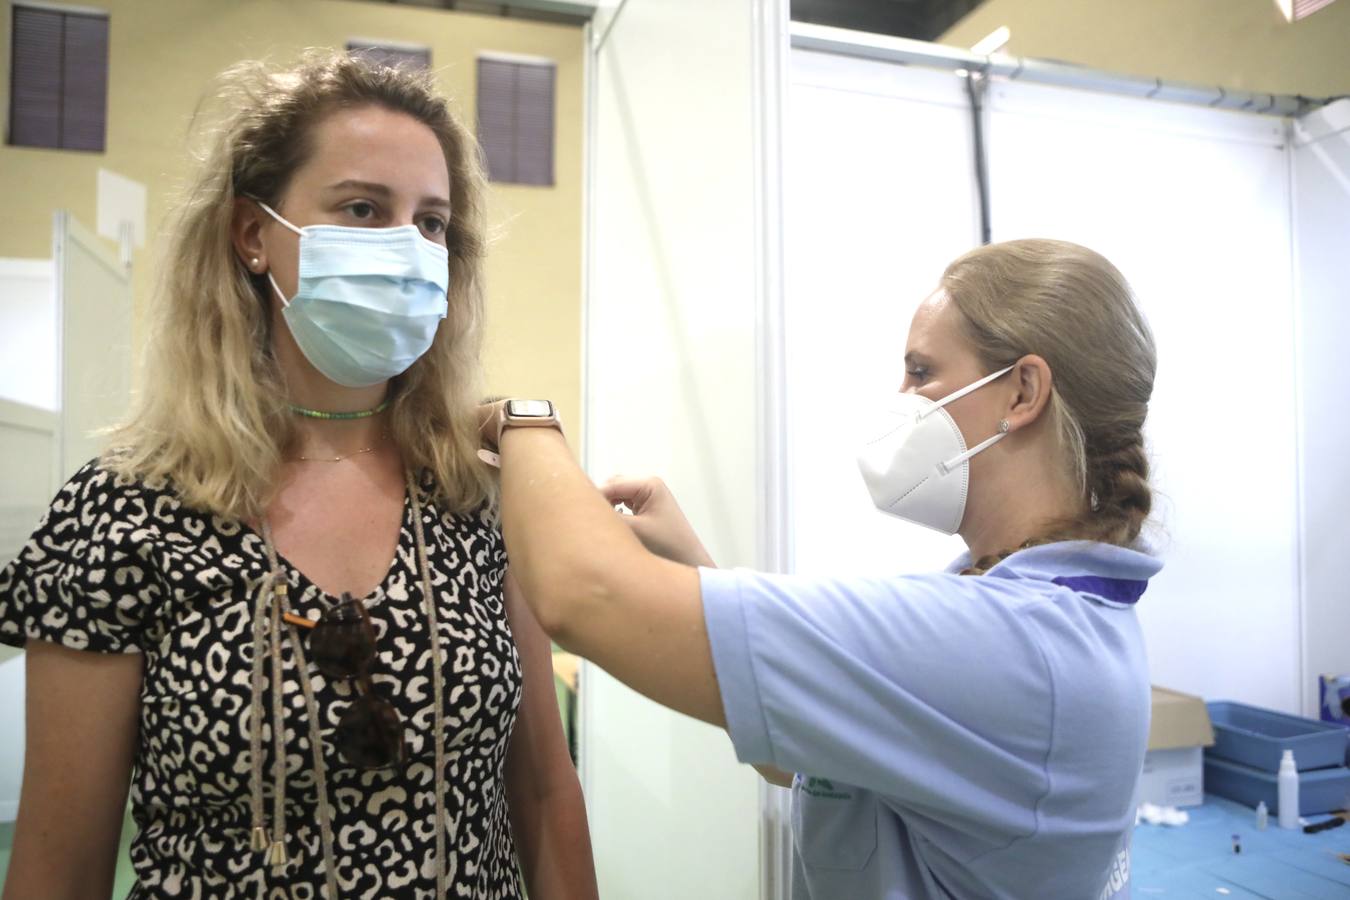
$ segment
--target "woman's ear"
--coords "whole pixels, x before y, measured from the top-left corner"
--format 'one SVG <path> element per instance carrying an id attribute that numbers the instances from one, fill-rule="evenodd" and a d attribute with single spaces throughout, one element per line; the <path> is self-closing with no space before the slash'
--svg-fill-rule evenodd
<path id="1" fill-rule="evenodd" d="M 1051 400 L 1052 374 L 1048 363 L 1038 355 L 1030 354 L 1019 359 L 1010 374 L 1014 380 L 1015 390 L 1011 404 L 1005 416 L 1011 432 L 1027 426 L 1038 420 Z"/>
<path id="2" fill-rule="evenodd" d="M 268 270 L 268 260 L 261 236 L 262 228 L 265 223 L 262 212 L 255 201 L 244 198 L 235 198 L 231 226 L 231 240 L 237 255 L 244 267 L 252 274 L 262 274 Z"/>

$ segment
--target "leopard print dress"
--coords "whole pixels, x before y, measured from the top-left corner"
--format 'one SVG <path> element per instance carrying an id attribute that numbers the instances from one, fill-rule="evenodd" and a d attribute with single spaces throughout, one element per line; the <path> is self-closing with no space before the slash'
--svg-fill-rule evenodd
<path id="1" fill-rule="evenodd" d="M 346 764 L 332 743 L 336 726 L 355 694 L 350 681 L 329 681 L 312 666 L 300 673 L 288 638 L 283 643 L 288 865 L 276 874 L 250 846 L 250 696 L 252 596 L 267 572 L 264 541 L 241 523 L 185 508 L 168 485 L 118 477 L 93 462 L 65 484 L 20 555 L 0 573 L 0 641 L 17 647 L 34 638 L 81 650 L 143 655 L 139 740 L 130 793 L 136 833 L 130 852 L 138 880 L 130 898 L 326 898 L 327 894 L 308 716 L 299 678 L 310 679 L 319 712 L 340 898 L 431 898 L 436 892 L 432 648 L 421 592 L 410 500 L 406 496 L 398 550 L 383 583 L 364 601 L 376 627 L 378 656 L 371 670 L 376 691 L 395 706 L 404 725 L 409 759 L 403 770 L 361 771 Z M 520 662 L 502 603 L 506 555 L 500 532 L 485 514 L 453 515 L 439 512 L 425 477 L 419 487 L 429 569 L 436 597 L 445 688 L 446 850 L 450 898 L 522 898 L 507 813 L 503 764 L 522 689 Z M 282 558 L 293 611 L 315 620 L 334 601 Z M 273 739 L 268 715 L 263 726 L 265 809 L 272 811 Z"/>

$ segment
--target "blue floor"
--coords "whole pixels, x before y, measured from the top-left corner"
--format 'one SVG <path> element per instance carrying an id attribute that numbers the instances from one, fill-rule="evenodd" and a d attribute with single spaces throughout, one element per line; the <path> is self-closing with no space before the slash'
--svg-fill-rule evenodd
<path id="1" fill-rule="evenodd" d="M 1187 809 L 1191 822 L 1178 828 L 1140 824 L 1134 832 L 1130 883 L 1134 900 L 1214 898 L 1264 898 L 1270 900 L 1350 900 L 1350 865 L 1340 861 L 1337 854 L 1350 854 L 1350 824 L 1314 835 L 1280 829 L 1272 816 L 1268 829 L 1257 831 L 1252 809 L 1209 795 L 1204 805 Z M 124 826 L 114 898 L 125 897 L 133 882 L 126 850 L 135 827 L 128 819 Z M 0 887 L 8 864 L 13 823 L 0 823 Z M 1242 853 L 1233 854 L 1232 834 L 1239 833 Z M 1312 822 L 1326 817 L 1314 816 Z"/>
<path id="2" fill-rule="evenodd" d="M 1151 900 L 1155 898 L 1267 898 L 1271 900 L 1350 900 L 1350 865 L 1338 859 L 1338 854 L 1350 854 L 1350 824 L 1313 835 L 1279 828 L 1273 814 L 1265 831 L 1257 830 L 1252 809 L 1209 794 L 1202 806 L 1187 809 L 1191 822 L 1178 828 L 1141 824 L 1135 828 L 1131 854 L 1131 882 L 1133 900 Z M 1240 835 L 1241 853 L 1234 855 L 1232 834 Z M 1311 816 L 1309 821 L 1318 822 L 1327 816 Z"/>

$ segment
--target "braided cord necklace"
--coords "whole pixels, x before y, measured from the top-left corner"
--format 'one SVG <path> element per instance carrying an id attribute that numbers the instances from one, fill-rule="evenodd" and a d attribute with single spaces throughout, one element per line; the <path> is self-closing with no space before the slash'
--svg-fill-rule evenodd
<path id="1" fill-rule="evenodd" d="M 251 767 L 251 846 L 255 851 L 268 850 L 267 862 L 280 874 L 286 865 L 284 717 L 281 679 L 280 618 L 289 611 L 286 580 L 281 570 L 268 523 L 264 521 L 262 531 L 269 567 L 255 595 L 250 743 Z M 424 607 L 431 632 L 434 716 L 433 732 L 434 760 L 436 896 L 444 899 L 447 890 L 445 784 L 444 707 L 444 679 L 436 609 L 427 556 L 420 499 L 411 471 L 405 471 L 405 485 L 410 499 Z M 337 900 L 336 862 L 318 712 L 303 646 L 295 625 L 288 623 L 305 701 L 319 804 L 319 816 L 328 900 Z M 270 836 L 264 820 L 261 723 L 263 715 L 262 666 L 263 619 L 269 618 L 272 695 L 272 727 L 275 743 L 274 786 L 272 828 Z M 270 618 L 265 609 L 270 596 Z"/>

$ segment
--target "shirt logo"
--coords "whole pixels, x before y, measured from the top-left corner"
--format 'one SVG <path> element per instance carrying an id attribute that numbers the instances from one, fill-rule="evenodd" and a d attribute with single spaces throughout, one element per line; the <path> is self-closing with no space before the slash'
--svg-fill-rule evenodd
<path id="1" fill-rule="evenodd" d="M 808 795 L 824 799 L 845 800 L 853 799 L 853 793 L 837 789 L 828 779 L 814 777 L 804 777 L 801 783 L 801 790 Z"/>
<path id="2" fill-rule="evenodd" d="M 1111 869 L 1108 874 L 1107 882 L 1100 895 L 1099 900 L 1108 900 L 1119 892 L 1129 881 L 1130 858 L 1128 849 L 1119 851 Z"/>

